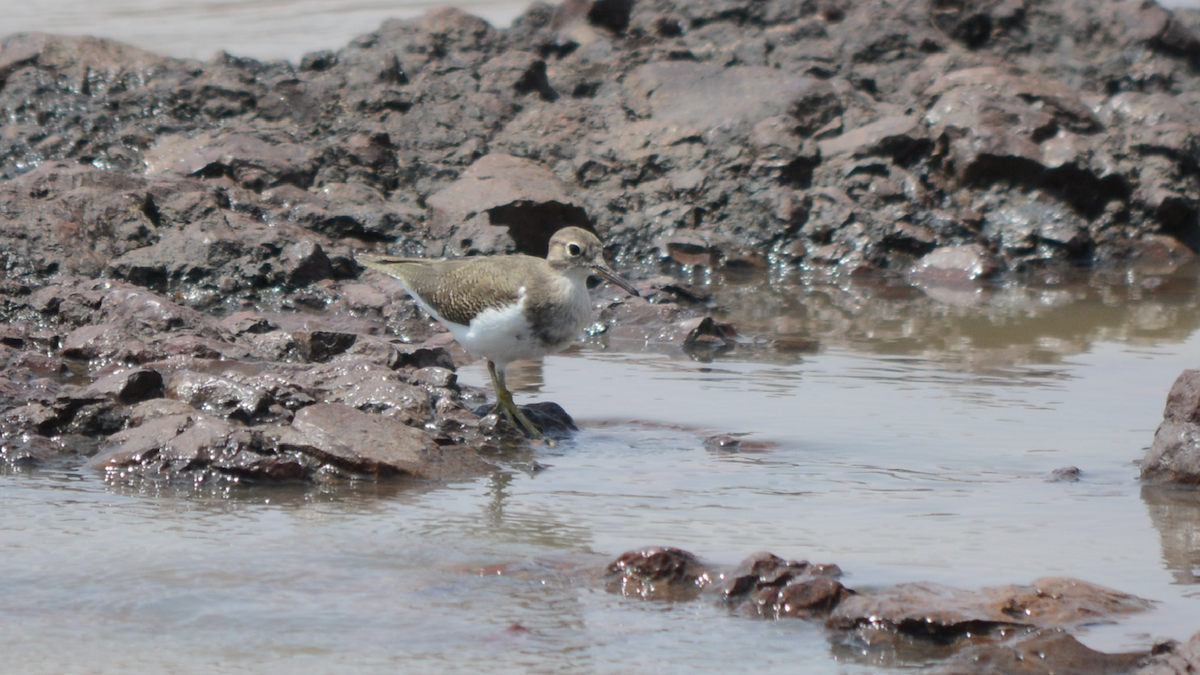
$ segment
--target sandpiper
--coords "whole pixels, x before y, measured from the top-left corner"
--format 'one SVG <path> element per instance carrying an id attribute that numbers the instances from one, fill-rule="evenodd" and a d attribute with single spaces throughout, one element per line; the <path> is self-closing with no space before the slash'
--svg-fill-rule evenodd
<path id="1" fill-rule="evenodd" d="M 586 281 L 592 275 L 603 277 L 636 296 L 638 292 L 604 262 L 602 244 L 594 234 L 578 227 L 565 227 L 551 237 L 546 259 L 521 254 L 441 260 L 365 255 L 357 257 L 361 264 L 400 279 L 411 296 L 434 318 L 445 326 L 472 356 L 485 358 L 497 397 L 496 412 L 501 412 L 513 427 L 519 423 L 532 439 L 543 439 L 540 429 L 517 408 L 505 383 L 505 369 L 513 360 L 538 358 L 566 349 L 579 335 L 592 316 Z"/>

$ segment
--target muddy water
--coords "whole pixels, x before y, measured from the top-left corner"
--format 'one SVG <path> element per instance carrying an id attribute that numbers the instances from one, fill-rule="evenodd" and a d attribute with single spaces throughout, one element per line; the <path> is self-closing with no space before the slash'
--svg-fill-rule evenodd
<path id="1" fill-rule="evenodd" d="M 751 665 L 758 672 L 879 673 L 921 665 L 830 638 L 818 624 L 798 620 L 770 622 L 731 616 L 705 599 L 670 606 L 605 593 L 595 571 L 615 554 L 642 544 L 671 544 L 730 566 L 756 550 L 841 565 L 852 588 L 926 579 L 970 588 L 1066 574 L 1157 600 L 1156 610 L 1081 632 L 1085 643 L 1104 650 L 1146 648 L 1156 637 L 1186 638 L 1200 628 L 1200 501 L 1196 494 L 1142 487 L 1135 467 L 1161 416 L 1165 394 L 1180 369 L 1200 365 L 1200 299 L 1195 268 L 1169 275 L 1137 274 L 986 289 L 919 289 L 883 282 L 726 280 L 716 304 L 749 335 L 794 335 L 809 340 L 800 352 L 747 345 L 708 363 L 680 357 L 669 345 L 618 339 L 581 346 L 510 374 L 521 401 L 556 400 L 579 418 L 585 431 L 561 445 L 499 458 L 506 469 L 493 477 L 448 486 L 198 487 L 112 484 L 70 465 L 0 474 L 0 647 L 6 673 L 292 673 L 493 672 L 723 672 Z M 737 451 L 705 446 L 713 433 L 745 433 Z M 1082 468 L 1079 482 L 1048 482 L 1053 469 Z M 485 369 L 474 363 L 461 370 L 464 381 L 484 385 Z"/>

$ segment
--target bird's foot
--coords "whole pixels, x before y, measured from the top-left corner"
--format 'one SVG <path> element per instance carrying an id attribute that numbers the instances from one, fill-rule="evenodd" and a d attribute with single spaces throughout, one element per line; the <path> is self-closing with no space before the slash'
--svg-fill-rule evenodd
<path id="1" fill-rule="evenodd" d="M 555 446 L 555 441 L 545 436 L 537 424 L 530 420 L 511 400 L 505 401 L 500 399 L 493 408 L 493 412 L 503 415 L 510 425 L 519 430 L 523 430 L 531 440 L 544 442 L 551 447 Z"/>

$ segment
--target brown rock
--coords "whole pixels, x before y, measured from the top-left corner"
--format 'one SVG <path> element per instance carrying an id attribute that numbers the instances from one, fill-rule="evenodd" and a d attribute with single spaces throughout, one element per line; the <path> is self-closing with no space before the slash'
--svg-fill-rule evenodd
<path id="1" fill-rule="evenodd" d="M 906 154 L 914 149 L 918 142 L 925 139 L 925 134 L 919 124 L 919 120 L 910 116 L 892 116 L 883 118 L 830 139 L 817 142 L 823 156 L 828 157 L 844 154 L 857 156 L 866 155 L 885 155 Z"/>
<path id="2" fill-rule="evenodd" d="M 1142 462 L 1141 477 L 1146 480 L 1192 485 L 1200 485 L 1200 370 L 1185 370 L 1177 379 L 1169 392 L 1162 422 L 1156 431 L 1153 443 Z"/>
<path id="3" fill-rule="evenodd" d="M 259 191 L 285 183 L 307 187 L 315 168 L 311 164 L 310 151 L 299 145 L 285 140 L 270 138 L 271 134 L 227 133 L 216 135 L 203 133 L 193 137 L 167 137 L 145 153 L 148 176 L 157 176 L 169 173 L 181 176 L 212 175 L 228 175 L 241 184 Z"/>
<path id="4" fill-rule="evenodd" d="M 842 108 L 840 100 L 828 84 L 809 77 L 784 74 L 772 68 L 749 66 L 724 66 L 688 61 L 675 61 L 645 64 L 632 73 L 629 85 L 634 106 L 648 110 L 655 121 L 692 125 L 703 130 L 728 123 L 753 125 L 766 118 L 789 113 L 796 121 L 796 126 L 802 135 L 807 135 L 839 114 Z"/>
<path id="5" fill-rule="evenodd" d="M 606 568 L 605 574 L 609 579 L 608 585 L 610 590 L 626 596 L 636 596 L 645 599 L 684 600 L 696 597 L 702 589 L 711 582 L 709 571 L 693 554 L 676 548 L 652 546 L 642 549 L 632 550 L 622 554 Z"/>
<path id="6" fill-rule="evenodd" d="M 292 428 L 303 436 L 303 442 L 297 442 L 303 452 L 309 453 L 358 473 L 378 476 L 393 473 L 437 480 L 457 480 L 490 472 L 496 468 L 480 459 L 472 450 L 458 447 L 439 447 L 427 434 L 392 419 L 364 413 L 343 404 L 318 404 L 298 411 L 292 423 Z"/>
<path id="7" fill-rule="evenodd" d="M 1187 643 L 1182 644 L 1172 641 L 1154 646 L 1149 659 L 1135 671 L 1135 675 L 1193 675 L 1200 671 L 1200 633 L 1196 633 Z"/>
<path id="8" fill-rule="evenodd" d="M 148 369 L 120 369 L 96 380 L 85 389 L 84 396 L 91 398 L 110 397 L 123 404 L 133 404 L 162 396 L 164 388 L 162 375 L 156 371 Z"/>
<path id="9" fill-rule="evenodd" d="M 829 577 L 817 577 L 785 585 L 771 601 L 777 616 L 788 616 L 806 618 L 826 615 L 853 593 L 836 580 Z"/>
<path id="10" fill-rule="evenodd" d="M 520 252 L 545 257 L 549 239 L 555 231 L 569 225 L 592 229 L 591 222 L 580 202 L 568 194 L 565 185 L 548 169 L 529 160 L 504 154 L 490 154 L 479 159 L 453 184 L 427 199 L 431 212 L 430 228 L 436 238 L 447 242 L 446 254 Z"/>
<path id="11" fill-rule="evenodd" d="M 267 393 L 259 388 L 218 375 L 187 370 L 183 370 L 172 374 L 165 389 L 169 397 L 186 402 L 194 408 L 206 411 L 219 416 L 249 422 L 265 414 L 272 401 Z"/>
<path id="12" fill-rule="evenodd" d="M 109 323 L 83 326 L 70 332 L 63 340 L 62 354 L 65 358 L 85 360 L 101 360 L 131 363 L 146 363 L 161 356 L 141 341 L 133 338 L 119 325 Z"/>
<path id="13" fill-rule="evenodd" d="M 135 427 L 118 432 L 110 436 L 102 446 L 100 452 L 89 460 L 85 466 L 94 469 L 117 469 L 126 465 L 135 464 L 154 457 L 174 439 L 192 424 L 195 416 L 183 414 L 177 414 L 157 418 Z"/>
<path id="14" fill-rule="evenodd" d="M 1126 675 L 1146 657 L 1146 653 L 1130 653 L 1110 654 L 1092 650 L 1061 629 L 1045 629 L 1028 636 L 1003 644 L 969 645 L 933 671 L 938 675 Z"/>
<path id="15" fill-rule="evenodd" d="M 840 629 L 857 629 L 870 633 L 884 631 L 947 643 L 968 635 L 984 635 L 1005 627 L 1024 626 L 1067 628 L 1151 608 L 1151 603 L 1140 598 L 1078 580 L 1063 578 L 1044 578 L 1026 586 L 1006 586 L 967 591 L 927 582 L 904 583 L 876 593 L 856 595 L 843 601 L 830 616 L 829 626 Z"/>

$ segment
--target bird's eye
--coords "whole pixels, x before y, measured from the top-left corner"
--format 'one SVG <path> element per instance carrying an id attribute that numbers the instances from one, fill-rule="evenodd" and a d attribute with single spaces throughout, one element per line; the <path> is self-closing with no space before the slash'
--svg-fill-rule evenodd
<path id="1" fill-rule="evenodd" d="M 572 243 L 567 245 L 567 251 L 569 255 L 573 257 L 581 255 L 582 250 L 580 246 L 574 243 Z"/>

